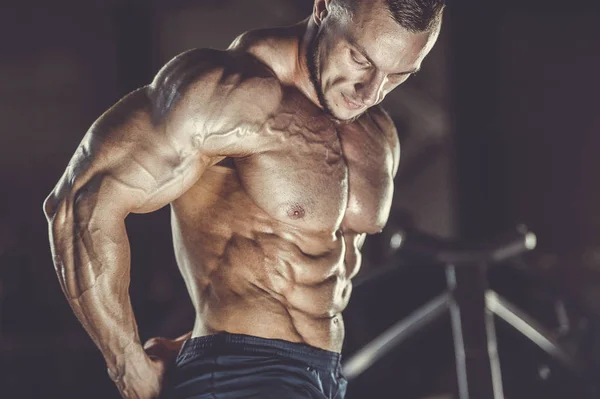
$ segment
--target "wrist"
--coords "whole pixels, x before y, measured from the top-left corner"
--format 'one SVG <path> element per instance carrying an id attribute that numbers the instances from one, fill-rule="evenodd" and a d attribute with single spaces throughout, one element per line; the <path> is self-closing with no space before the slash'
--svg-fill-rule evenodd
<path id="1" fill-rule="evenodd" d="M 120 382 L 127 373 L 131 373 L 132 370 L 140 367 L 149 362 L 150 360 L 143 348 L 138 344 L 130 344 L 122 354 L 115 356 L 112 362 L 107 362 L 107 372 L 112 381 L 116 382 Z"/>

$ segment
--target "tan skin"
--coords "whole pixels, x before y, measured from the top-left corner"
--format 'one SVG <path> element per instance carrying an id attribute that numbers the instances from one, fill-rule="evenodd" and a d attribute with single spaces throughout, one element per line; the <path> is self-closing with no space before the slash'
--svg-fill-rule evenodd
<path id="1" fill-rule="evenodd" d="M 45 202 L 55 266 L 62 288 L 73 310 L 106 359 L 110 375 L 125 398 L 157 398 L 161 389 L 165 369 L 185 339 L 224 331 L 303 343 L 339 353 L 345 332 L 341 315 L 352 291 L 351 279 L 358 273 L 361 260 L 360 250 L 366 235 L 380 232 L 388 219 L 400 147 L 392 121 L 376 104 L 417 69 L 433 45 L 440 27 L 424 33 L 410 33 L 375 7 L 359 11 L 351 21 L 336 5 L 335 0 L 316 0 L 312 17 L 292 27 L 245 33 L 227 51 L 193 50 L 175 58 L 159 72 L 153 83 L 128 95 L 100 117 L 88 131 L 60 181 Z M 128 214 L 151 212 L 171 203 L 173 239 L 177 261 L 198 316 L 191 333 L 176 340 L 153 339 L 142 348 L 129 298 L 130 251 L 124 221 Z M 321 104 L 305 60 L 309 45 L 321 30 L 318 69 L 325 107 Z"/>

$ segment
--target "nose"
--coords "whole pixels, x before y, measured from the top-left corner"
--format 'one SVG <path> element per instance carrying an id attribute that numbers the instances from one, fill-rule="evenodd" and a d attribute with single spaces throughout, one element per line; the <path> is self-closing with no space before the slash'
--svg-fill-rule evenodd
<path id="1" fill-rule="evenodd" d="M 368 107 L 370 107 L 378 103 L 381 98 L 383 91 L 383 87 L 385 79 L 384 74 L 377 73 L 373 73 L 369 76 L 365 76 L 364 80 L 355 84 L 355 91 L 359 100 Z"/>

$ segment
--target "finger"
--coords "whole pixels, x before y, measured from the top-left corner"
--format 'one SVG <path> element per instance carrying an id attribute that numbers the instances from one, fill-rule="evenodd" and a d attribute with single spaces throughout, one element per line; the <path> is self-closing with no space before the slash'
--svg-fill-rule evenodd
<path id="1" fill-rule="evenodd" d="M 146 351 L 147 350 L 154 347 L 164 345 L 164 341 L 168 341 L 164 338 L 160 337 L 149 338 L 144 344 L 143 347 Z"/>
<path id="2" fill-rule="evenodd" d="M 173 350 L 171 341 L 163 338 L 153 338 L 144 343 L 144 349 L 147 355 L 151 358 L 155 360 L 159 359 L 161 360 L 170 361 L 173 356 Z"/>
<path id="3" fill-rule="evenodd" d="M 183 341 L 178 342 L 171 340 L 157 337 L 149 340 L 144 344 L 144 349 L 146 353 L 151 359 L 156 360 L 160 360 L 165 362 L 170 363 L 174 362 L 181 348 Z"/>
<path id="4" fill-rule="evenodd" d="M 192 332 L 192 331 L 187 332 L 189 333 L 184 334 L 174 340 L 177 342 L 182 342 L 191 338 Z"/>

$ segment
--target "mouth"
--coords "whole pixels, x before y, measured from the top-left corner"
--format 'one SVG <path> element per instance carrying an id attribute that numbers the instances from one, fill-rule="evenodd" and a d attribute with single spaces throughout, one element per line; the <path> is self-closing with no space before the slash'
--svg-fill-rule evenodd
<path id="1" fill-rule="evenodd" d="M 362 109 L 363 107 L 363 105 L 350 100 L 342 92 L 341 94 L 343 99 L 346 107 L 347 108 L 354 111 L 357 110 Z"/>

